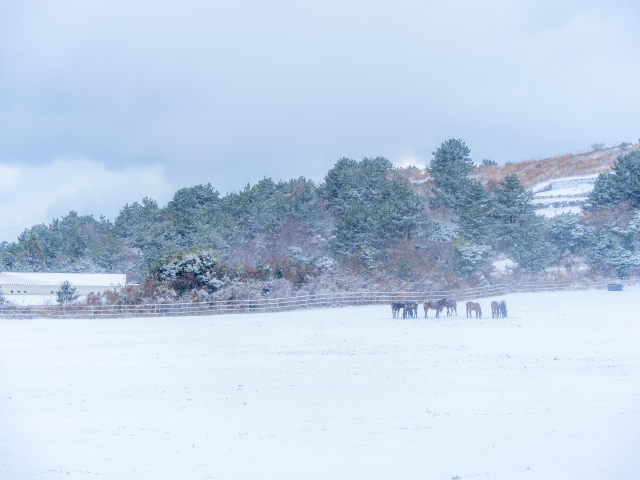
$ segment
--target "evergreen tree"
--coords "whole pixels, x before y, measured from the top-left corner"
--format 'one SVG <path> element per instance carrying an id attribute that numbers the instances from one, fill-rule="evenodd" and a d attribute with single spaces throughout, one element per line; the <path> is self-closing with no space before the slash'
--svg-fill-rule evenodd
<path id="1" fill-rule="evenodd" d="M 380 194 L 387 186 L 390 181 L 387 177 L 393 166 L 390 161 L 382 157 L 365 158 L 360 162 L 344 158 L 340 159 L 325 177 L 325 182 L 322 188 L 322 193 L 327 202 L 329 207 L 334 209 L 339 216 L 356 203 L 368 208 L 375 208 L 380 200 Z"/>
<path id="2" fill-rule="evenodd" d="M 373 211 L 365 208 L 361 205 L 357 203 L 348 208 L 339 219 L 334 231 L 334 235 L 329 244 L 330 250 L 335 254 L 339 256 L 349 256 L 363 249 L 378 248 L 382 246 L 378 241 L 378 236 L 373 234 L 376 227 L 372 218 Z"/>
<path id="3" fill-rule="evenodd" d="M 328 204 L 338 218 L 329 247 L 333 254 L 340 256 L 354 255 L 360 251 L 368 251 L 371 256 L 382 250 L 394 239 L 409 238 L 417 232 L 423 230 L 427 220 L 423 212 L 424 206 L 424 199 L 413 192 L 405 180 L 390 180 L 387 175 L 393 168 L 391 162 L 381 157 L 372 159 L 366 158 L 359 162 L 341 158 L 334 168 L 328 172 L 322 189 L 322 193 Z"/>
<path id="4" fill-rule="evenodd" d="M 174 230 L 177 235 L 181 238 L 188 238 L 199 226 L 202 220 L 207 220 L 213 218 L 220 207 L 219 192 L 215 191 L 210 183 L 205 185 L 200 184 L 192 187 L 179 189 L 164 210 L 171 216 Z"/>
<path id="5" fill-rule="evenodd" d="M 453 243 L 453 269 L 455 273 L 468 277 L 474 275 L 483 267 L 491 263 L 492 250 L 489 246 L 476 244 L 470 241 L 459 240 Z"/>
<path id="6" fill-rule="evenodd" d="M 472 181 L 461 195 L 458 201 L 458 211 L 461 235 L 463 239 L 473 241 L 478 244 L 489 245 L 493 244 L 494 234 L 494 222 L 491 214 L 493 210 L 493 204 L 492 200 L 480 182 Z"/>
<path id="7" fill-rule="evenodd" d="M 352 191 L 357 189 L 359 185 L 358 178 L 358 162 L 352 159 L 344 158 L 340 158 L 324 178 L 324 184 L 322 188 L 323 195 L 330 207 L 340 210 L 344 207 L 345 196 Z"/>
<path id="8" fill-rule="evenodd" d="M 496 162 L 490 159 L 483 159 L 480 165 L 480 167 L 486 168 L 490 168 L 497 167 L 498 165 Z"/>
<path id="9" fill-rule="evenodd" d="M 587 262 L 591 265 L 594 270 L 604 273 L 611 270 L 615 271 L 618 276 L 622 277 L 626 276 L 630 268 L 635 268 L 640 266 L 640 258 L 637 247 L 637 237 L 640 230 L 640 212 L 637 212 L 633 219 L 629 222 L 626 228 L 615 226 L 605 225 L 597 228 L 593 235 L 590 248 L 587 253 Z"/>
<path id="10" fill-rule="evenodd" d="M 535 207 L 532 202 L 533 197 L 533 193 L 524 189 L 520 183 L 517 174 L 509 174 L 500 184 L 500 188 L 494 190 L 494 208 L 492 213 L 495 223 L 495 234 L 497 238 L 497 246 L 499 250 L 504 252 L 509 253 L 516 234 L 523 226 L 535 220 Z"/>
<path id="11" fill-rule="evenodd" d="M 464 192 L 470 183 L 468 176 L 477 168 L 469 156 L 470 150 L 461 139 L 451 139 L 445 142 L 433 153 L 434 157 L 426 171 L 433 177 L 435 188 L 431 188 L 436 198 L 430 199 L 430 208 L 437 208 L 444 206 L 451 208 L 457 213 L 459 202 Z"/>
<path id="12" fill-rule="evenodd" d="M 544 218 L 537 217 L 535 220 L 520 226 L 515 235 L 513 241 L 514 241 L 510 256 L 515 262 L 529 272 L 534 273 L 544 271 L 547 267 L 551 265 L 554 259 L 552 246 L 544 239 Z"/>
<path id="13" fill-rule="evenodd" d="M 23 256 L 27 263 L 29 267 L 29 271 L 37 271 L 41 270 L 44 266 L 44 259 L 41 247 L 37 239 L 34 235 L 30 235 L 26 242 L 22 245 Z"/>
<path id="14" fill-rule="evenodd" d="M 68 302 L 76 300 L 79 296 L 76 288 L 72 286 L 70 282 L 65 280 L 57 291 L 56 294 L 56 301 L 61 304 L 67 304 Z"/>
<path id="15" fill-rule="evenodd" d="M 587 229 L 579 223 L 579 219 L 578 215 L 572 214 L 563 214 L 550 218 L 547 232 L 548 238 L 558 256 L 566 256 L 570 254 L 580 254 L 587 244 L 589 233 Z"/>
<path id="16" fill-rule="evenodd" d="M 5 298 L 4 293 L 2 288 L 0 285 L 0 305 L 4 304 L 5 300 L 6 302 L 6 296 Z"/>
<path id="17" fill-rule="evenodd" d="M 635 207 L 640 207 L 640 150 L 634 150 L 628 154 L 618 156 L 612 168 L 612 173 L 604 173 L 599 175 L 595 181 L 593 190 L 589 194 L 588 208 L 630 200 Z"/>

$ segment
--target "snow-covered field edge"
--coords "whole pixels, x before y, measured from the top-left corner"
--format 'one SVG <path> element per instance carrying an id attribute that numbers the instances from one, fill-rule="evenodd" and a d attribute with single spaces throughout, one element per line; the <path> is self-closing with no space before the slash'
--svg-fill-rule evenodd
<path id="1" fill-rule="evenodd" d="M 302 295 L 293 297 L 244 299 L 209 302 L 198 302 L 163 304 L 99 305 L 74 304 L 70 305 L 0 305 L 0 318 L 117 318 L 140 317 L 193 316 L 230 314 L 261 313 L 321 308 L 334 308 L 361 305 L 376 305 L 387 304 L 394 301 L 409 301 L 420 302 L 447 298 L 462 301 L 514 293 L 564 291 L 569 290 L 606 289 L 610 283 L 620 283 L 629 287 L 640 283 L 640 277 L 629 277 L 624 279 L 596 279 L 592 281 L 569 281 L 561 283 L 539 282 L 512 284 L 488 285 L 455 290 L 407 291 L 385 292 L 337 292 Z"/>

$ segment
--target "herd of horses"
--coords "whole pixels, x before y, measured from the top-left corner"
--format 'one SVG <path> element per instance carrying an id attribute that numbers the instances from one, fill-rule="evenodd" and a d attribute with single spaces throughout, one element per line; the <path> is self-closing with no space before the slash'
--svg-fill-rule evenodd
<path id="1" fill-rule="evenodd" d="M 457 304 L 455 300 L 449 300 L 445 298 L 437 301 L 431 300 L 424 302 L 423 306 L 425 318 L 428 318 L 428 312 L 430 309 L 435 310 L 435 316 L 439 317 L 440 312 L 447 308 L 447 316 L 452 316 L 455 311 L 457 317 Z M 392 302 L 391 306 L 393 318 L 400 318 L 400 312 L 402 312 L 402 318 L 417 318 L 418 314 L 418 302 Z M 492 318 L 507 318 L 507 311 L 506 302 L 503 300 L 499 302 L 492 301 L 491 306 L 492 314 Z M 477 318 L 482 318 L 482 311 L 479 303 L 469 301 L 466 304 L 466 314 L 467 318 L 472 317 L 474 312 Z"/>

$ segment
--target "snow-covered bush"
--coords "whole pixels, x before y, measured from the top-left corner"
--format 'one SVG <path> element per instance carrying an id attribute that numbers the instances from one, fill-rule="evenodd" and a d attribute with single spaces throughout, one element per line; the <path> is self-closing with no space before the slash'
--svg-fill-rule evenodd
<path id="1" fill-rule="evenodd" d="M 215 251 L 208 249 L 197 249 L 183 251 L 154 268 L 154 276 L 162 281 L 170 281 L 179 292 L 195 288 L 202 288 L 210 292 L 214 292 L 223 286 L 228 280 L 228 270 L 226 264 L 222 263 L 219 256 Z"/>
<path id="2" fill-rule="evenodd" d="M 430 224 L 431 228 L 429 234 L 429 239 L 436 242 L 447 242 L 454 241 L 459 235 L 459 226 L 449 221 L 444 221 L 432 220 Z"/>
<path id="3" fill-rule="evenodd" d="M 330 270 L 334 268 L 337 262 L 331 257 L 324 255 L 326 256 L 315 257 L 310 263 L 317 268 L 322 271 Z"/>
<path id="4" fill-rule="evenodd" d="M 291 246 L 288 250 L 288 257 L 294 261 L 301 264 L 304 264 L 308 262 L 308 258 L 305 257 L 301 248 L 295 246 Z"/>
<path id="5" fill-rule="evenodd" d="M 260 260 L 257 264 L 256 267 L 256 271 L 257 269 L 259 279 L 264 281 L 270 279 L 272 275 L 272 270 L 271 265 Z"/>

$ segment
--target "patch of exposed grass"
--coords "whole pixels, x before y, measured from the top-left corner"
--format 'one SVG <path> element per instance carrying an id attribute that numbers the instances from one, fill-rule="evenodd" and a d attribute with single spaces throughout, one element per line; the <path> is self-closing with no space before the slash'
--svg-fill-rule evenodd
<path id="1" fill-rule="evenodd" d="M 615 159 L 621 154 L 640 148 L 640 144 L 635 144 L 604 149 L 594 150 L 588 152 L 562 155 L 546 159 L 532 160 L 526 160 L 514 163 L 509 162 L 503 166 L 486 168 L 479 168 L 473 177 L 481 181 L 486 188 L 491 189 L 496 188 L 506 175 L 516 173 L 524 188 L 530 188 L 539 183 L 557 178 L 594 174 L 606 172 L 610 170 Z"/>

